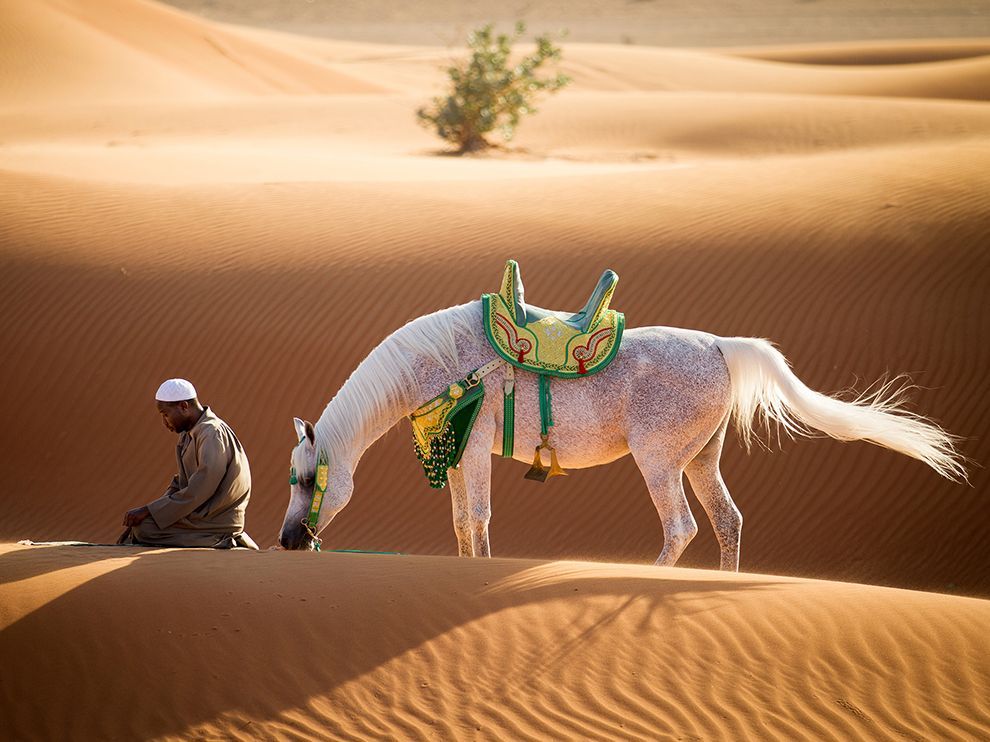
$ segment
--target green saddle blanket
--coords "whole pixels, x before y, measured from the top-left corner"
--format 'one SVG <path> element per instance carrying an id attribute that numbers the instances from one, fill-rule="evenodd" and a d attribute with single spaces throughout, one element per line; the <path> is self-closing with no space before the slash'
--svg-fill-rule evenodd
<path id="1" fill-rule="evenodd" d="M 613 360 L 619 348 L 625 322 L 623 314 L 608 308 L 618 277 L 613 271 L 605 271 L 582 312 L 571 314 L 526 305 L 523 296 L 523 288 L 516 261 L 508 260 L 499 292 L 482 295 L 484 332 L 498 355 L 516 367 L 540 374 L 566 378 L 577 378 L 601 371 Z"/>

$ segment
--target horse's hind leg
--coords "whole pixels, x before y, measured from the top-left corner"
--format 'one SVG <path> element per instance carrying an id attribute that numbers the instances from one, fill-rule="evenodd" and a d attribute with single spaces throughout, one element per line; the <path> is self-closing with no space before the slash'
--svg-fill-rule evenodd
<path id="1" fill-rule="evenodd" d="M 659 566 L 673 566 L 699 530 L 690 509 L 684 492 L 681 470 L 666 461 L 658 461 L 656 457 L 650 457 L 644 452 L 633 449 L 633 456 L 645 480 L 661 521 L 664 535 L 664 546 L 655 564 Z"/>
<path id="2" fill-rule="evenodd" d="M 720 546 L 720 569 L 730 571 L 738 571 L 742 522 L 742 516 L 732 499 L 721 475 L 719 463 L 729 418 L 728 414 L 705 447 L 687 464 L 685 470 L 695 495 L 703 506 L 711 522 Z"/>

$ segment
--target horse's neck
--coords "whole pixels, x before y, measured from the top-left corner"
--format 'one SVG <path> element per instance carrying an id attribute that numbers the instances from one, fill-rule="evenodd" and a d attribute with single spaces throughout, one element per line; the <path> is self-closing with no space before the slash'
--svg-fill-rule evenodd
<path id="1" fill-rule="evenodd" d="M 353 472 L 364 452 L 398 422 L 442 390 L 446 386 L 494 358 L 494 352 L 482 336 L 479 317 L 478 333 L 457 333 L 456 340 L 458 366 L 455 371 L 447 368 L 428 353 L 420 353 L 407 357 L 413 378 L 398 374 L 387 380 L 375 379 L 376 367 L 372 358 L 391 338 L 379 345 L 348 379 L 326 409 L 317 424 L 317 435 L 329 430 L 349 431 L 350 435 L 344 440 L 339 435 L 331 448 L 331 460 L 348 461 Z M 369 404 L 369 390 L 379 392 L 375 404 Z"/>
<path id="2" fill-rule="evenodd" d="M 355 470 L 362 455 L 368 448 L 414 408 L 408 401 L 397 402 L 379 410 L 363 410 L 363 414 L 356 419 L 352 411 L 345 411 L 343 405 L 334 403 L 341 397 L 338 393 L 316 425 L 317 436 L 320 436 L 321 428 L 331 426 L 337 429 L 346 429 L 343 416 L 348 414 L 354 433 L 348 440 L 330 440 L 330 460 L 349 463 L 351 472 Z"/>
<path id="3" fill-rule="evenodd" d="M 405 414 L 411 412 L 440 393 L 453 382 L 461 380 L 471 372 L 495 358 L 495 352 L 484 337 L 479 323 L 478 333 L 471 335 L 460 335 L 457 340 L 458 367 L 453 370 L 435 363 L 424 363 L 417 374 L 418 394 L 412 405 Z"/>

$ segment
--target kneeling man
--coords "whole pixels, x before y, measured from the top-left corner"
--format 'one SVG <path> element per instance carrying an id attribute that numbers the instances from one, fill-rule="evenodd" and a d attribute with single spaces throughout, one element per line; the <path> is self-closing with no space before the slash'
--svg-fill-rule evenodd
<path id="1" fill-rule="evenodd" d="M 177 447 L 178 472 L 163 495 L 147 505 L 130 510 L 125 515 L 123 524 L 127 528 L 118 543 L 163 546 L 229 548 L 236 546 L 258 547 L 244 531 L 245 515 L 251 491 L 250 469 L 244 450 L 231 428 L 208 408 L 200 405 L 194 386 L 184 379 L 169 379 L 162 384 L 156 394 L 157 407 L 166 427 L 180 436 Z"/>

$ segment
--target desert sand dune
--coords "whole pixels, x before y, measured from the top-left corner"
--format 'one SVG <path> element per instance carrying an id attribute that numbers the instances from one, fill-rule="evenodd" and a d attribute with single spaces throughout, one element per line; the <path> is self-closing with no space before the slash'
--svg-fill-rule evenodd
<path id="1" fill-rule="evenodd" d="M 408 89 L 410 68 L 419 73 L 415 79 L 428 88 L 454 53 L 441 48 L 425 53 L 399 49 L 384 57 L 369 47 L 355 60 L 355 44 L 344 44 L 352 75 L 337 67 L 341 54 L 338 43 L 208 24 L 159 4 L 135 0 L 102 0 L 96 3 L 79 3 L 68 0 L 44 0 L 32 4 L 11 3 L 0 29 L 1 93 L 8 103 L 76 102 L 199 97 L 243 93 L 380 93 L 396 87 Z M 853 45 L 843 57 L 842 46 L 818 51 L 846 61 L 837 66 L 799 64 L 800 50 L 767 51 L 760 56 L 598 44 L 570 44 L 564 71 L 574 77 L 578 88 L 601 90 L 702 90 L 986 99 L 990 72 L 990 51 L 974 43 L 940 43 L 884 46 L 888 53 L 919 60 L 911 65 L 862 64 L 868 53 Z M 847 68 L 852 58 L 861 66 Z"/>
<path id="2" fill-rule="evenodd" d="M 93 3 L 58 0 L 22 3 L 11 0 L 3 4 L 3 19 L 0 23 L 0 94 L 5 104 L 77 103 L 165 98 L 184 99 L 241 93 L 334 93 L 381 92 L 383 88 L 340 74 L 325 65 L 316 65 L 285 51 L 263 46 L 165 6 L 142 0 L 101 0 Z"/>
<path id="3" fill-rule="evenodd" d="M 3 720 L 15 738 L 72 736 L 110 738 L 266 737 L 595 739 L 722 738 L 981 738 L 990 733 L 989 674 L 982 646 L 990 605 L 981 600 L 811 580 L 624 565 L 516 560 L 455 561 L 436 557 L 194 552 L 99 548 L 6 546 L 0 554 L 6 580 L 0 587 L 0 643 L 5 655 L 5 699 L 45 696 L 48 713 L 35 719 L 18 712 Z M 141 715 L 93 713 L 98 707 L 147 708 L 152 697 L 157 706 Z M 39 654 L 19 651 L 22 646 L 43 644 L 50 650 Z M 183 601 L 161 602 L 161 592 L 181 593 Z"/>
<path id="4" fill-rule="evenodd" d="M 990 56 L 985 55 L 904 65 L 823 66 L 745 58 L 711 52 L 573 44 L 574 51 L 563 68 L 579 85 L 599 89 L 675 90 L 830 94 L 930 98 L 952 98 L 986 100 L 990 67 Z"/>
<path id="5" fill-rule="evenodd" d="M 990 43 L 984 38 L 967 39 L 912 40 L 834 42 L 825 44 L 777 45 L 770 47 L 723 49 L 725 53 L 756 59 L 807 64 L 832 65 L 898 65 L 926 63 L 986 56 L 990 53 Z"/>
<path id="6" fill-rule="evenodd" d="M 990 75 L 990 46 L 984 41 L 891 42 L 881 45 L 846 44 L 750 49 L 681 49 L 567 42 L 567 54 L 562 70 L 574 79 L 574 89 L 602 91 L 714 91 L 947 98 L 986 100 Z M 345 64 L 350 73 L 369 81 L 384 80 L 410 91 L 429 90 L 436 85 L 438 73 L 459 55 L 456 50 L 434 47 L 393 47 L 309 38 L 265 30 L 232 28 L 230 32 L 263 43 L 287 48 L 304 57 L 333 64 Z"/>
<path id="7" fill-rule="evenodd" d="M 595 33 L 590 4 L 568 6 L 579 32 L 563 49 L 573 86 L 542 104 L 511 144 L 474 157 L 456 158 L 415 121 L 415 109 L 441 90 L 440 66 L 455 55 L 435 33 L 462 11 L 440 2 L 400 45 L 383 43 L 379 31 L 399 21 L 376 5 L 340 10 L 346 40 L 293 36 L 288 4 L 242 6 L 263 29 L 217 23 L 144 0 L 42 0 L 0 4 L 0 382 L 4 403 L 0 539 L 113 541 L 124 511 L 158 497 L 174 472 L 174 436 L 162 427 L 151 397 L 162 378 L 185 375 L 241 437 L 255 476 L 247 529 L 264 548 L 274 544 L 286 505 L 292 416 L 314 420 L 357 364 L 385 335 L 417 316 L 494 291 L 506 258 L 520 260 L 531 302 L 575 310 L 605 266 L 622 276 L 613 302 L 631 326 L 665 325 L 773 339 L 812 389 L 863 391 L 873 379 L 906 371 L 917 384 L 910 406 L 956 434 L 971 464 L 969 485 L 946 482 L 921 464 L 864 443 L 789 439 L 747 455 L 731 432 L 721 470 L 744 516 L 741 575 L 649 567 L 662 547 L 661 528 L 641 476 L 629 458 L 543 485 L 523 480 L 521 463 L 494 461 L 492 543 L 495 560 L 457 561 L 449 495 L 428 489 L 403 420 L 370 449 L 357 472 L 354 500 L 324 533 L 326 548 L 405 552 L 408 556 L 153 551 L 109 548 L 0 546 L 0 727 L 18 739 L 201 737 L 732 739 L 803 738 L 986 738 L 990 733 L 987 601 L 990 591 L 987 421 L 990 147 L 990 46 L 962 26 L 954 39 L 836 42 L 824 25 L 812 43 L 758 49 L 723 24 L 676 49 L 615 44 L 615 23 L 633 31 L 651 9 L 626 4 Z M 680 566 L 714 568 L 719 551 L 705 514 L 688 494 L 701 530 Z"/>
<path id="8" fill-rule="evenodd" d="M 594 280 L 605 250 L 624 279 L 619 304 L 638 325 L 656 323 L 775 338 L 811 386 L 833 391 L 891 371 L 910 370 L 921 385 L 916 405 L 958 433 L 975 437 L 985 408 L 971 397 L 986 358 L 967 338 L 979 335 L 988 264 L 969 247 L 986 239 L 984 149 L 934 146 L 843 152 L 814 158 L 814 169 L 800 170 L 792 157 L 771 158 L 759 164 L 726 162 L 578 180 L 505 179 L 426 192 L 417 183 L 236 185 L 175 188 L 8 176 L 9 288 L 3 296 L 8 344 L 18 349 L 18 364 L 5 371 L 21 391 L 10 411 L 28 433 L 7 442 L 12 486 L 2 524 L 10 537 L 107 539 L 136 487 L 153 492 L 168 478 L 171 438 L 151 413 L 141 385 L 113 405 L 128 426 L 106 444 L 127 465 L 107 471 L 88 452 L 90 420 L 122 384 L 185 370 L 238 429 L 255 463 L 257 493 L 250 515 L 257 538 L 269 545 L 283 513 L 291 415 L 315 416 L 356 364 L 383 336 L 413 316 L 470 299 L 490 288 L 506 252 L 527 265 L 531 295 L 564 307 L 578 302 L 576 284 Z M 914 463 L 864 445 L 808 441 L 784 445 L 784 453 L 744 455 L 732 444 L 723 470 L 748 518 L 743 560 L 747 569 L 785 570 L 942 588 L 952 585 L 984 590 L 986 569 L 979 535 L 985 525 L 971 489 L 938 481 Z M 584 471 L 554 489 L 520 481 L 520 467 L 496 461 L 494 541 L 497 554 L 654 558 L 660 533 L 638 472 L 626 461 L 605 469 Z M 425 489 L 402 424 L 368 455 L 354 501 L 327 534 L 334 546 L 452 553 L 448 498 Z M 40 400 L 75 413 L 58 419 L 60 441 L 83 496 L 62 502 L 58 523 L 39 523 L 33 441 L 46 436 L 49 415 L 38 415 Z M 394 298 L 368 306 L 365 320 L 336 328 L 337 345 L 313 342 L 315 328 L 334 326 L 336 305 L 321 299 L 330 290 L 345 305 L 363 306 L 370 286 Z M 175 308 L 204 316 L 181 364 L 170 349 L 185 334 Z M 715 544 L 705 530 L 687 554 L 695 563 L 712 564 Z M 937 190 L 918 170 L 915 158 L 942 163 L 946 173 Z M 457 285 L 431 279 L 460 264 L 479 266 Z M 929 537 L 933 519 L 954 534 L 951 543 Z M 76 219 L 99 218 L 100 233 L 79 233 Z M 570 254 L 574 266 L 563 272 L 551 269 L 556 254 Z M 981 461 L 984 443 L 978 438 L 963 448 Z M 207 309 L 218 302 L 230 311 L 214 318 Z M 19 203 L 16 193 L 34 193 L 29 203 Z"/>

